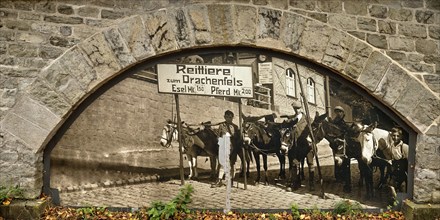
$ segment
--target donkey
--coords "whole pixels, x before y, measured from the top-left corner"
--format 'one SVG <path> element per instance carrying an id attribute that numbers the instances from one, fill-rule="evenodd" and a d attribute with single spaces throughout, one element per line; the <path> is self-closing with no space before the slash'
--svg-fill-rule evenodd
<path id="1" fill-rule="evenodd" d="M 211 172 L 210 176 L 213 180 L 215 178 L 218 171 L 218 142 L 216 134 L 210 129 L 194 130 L 182 123 L 182 127 L 183 151 L 186 155 L 188 160 L 189 170 L 189 179 L 198 179 L 197 162 L 197 157 L 200 156 L 209 157 L 210 162 Z M 178 136 L 177 127 L 177 123 L 168 120 L 166 125 L 162 128 L 162 134 L 160 144 L 165 147 L 170 147 L 174 137 Z M 195 134 L 201 142 L 202 141 L 205 146 L 203 148 L 199 147 L 194 139 Z"/>

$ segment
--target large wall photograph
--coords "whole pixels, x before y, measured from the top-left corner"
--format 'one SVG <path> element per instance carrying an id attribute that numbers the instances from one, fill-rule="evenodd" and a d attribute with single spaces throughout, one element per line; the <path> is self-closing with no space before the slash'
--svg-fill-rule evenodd
<path id="1" fill-rule="evenodd" d="M 123 78 L 94 99 L 89 105 L 84 107 L 53 148 L 50 158 L 50 187 L 58 190 L 60 203 L 68 206 L 142 207 L 151 205 L 154 201 L 168 201 L 175 197 L 182 188 L 190 187 L 194 190 L 188 207 L 198 209 L 289 209 L 294 205 L 306 209 L 331 209 L 338 201 L 347 200 L 359 203 L 365 209 L 385 208 L 408 194 L 408 160 L 410 149 L 408 132 L 381 107 L 376 105 L 359 90 L 355 90 L 349 82 L 340 80 L 313 64 L 267 53 L 232 51 L 213 51 L 182 56 L 177 58 L 161 60 Z M 193 80 L 188 81 L 177 78 L 166 81 L 173 88 L 186 88 L 162 91 L 159 87 L 161 80 L 167 80 L 158 69 L 159 65 L 176 66 L 179 74 L 195 74 L 182 67 L 199 69 Z M 212 94 L 188 94 L 188 88 L 210 90 L 212 74 L 208 74 L 208 68 L 222 68 L 223 81 L 214 81 L 217 87 Z M 241 86 L 236 80 L 243 80 L 252 95 L 228 92 L 230 85 Z M 233 67 L 243 67 L 247 70 L 245 79 L 240 78 L 240 68 L 231 77 L 228 69 Z"/>

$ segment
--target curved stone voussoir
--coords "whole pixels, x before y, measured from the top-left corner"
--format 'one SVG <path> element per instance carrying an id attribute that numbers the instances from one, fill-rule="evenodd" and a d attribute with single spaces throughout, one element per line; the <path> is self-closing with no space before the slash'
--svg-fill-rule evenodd
<path id="1" fill-rule="evenodd" d="M 118 29 L 127 46 L 131 52 L 131 54 L 135 57 L 137 61 L 141 61 L 156 54 L 155 51 L 151 44 L 151 41 L 147 33 L 147 31 L 141 18 L 141 16 L 134 16 L 124 20 L 118 24 Z"/>
<path id="2" fill-rule="evenodd" d="M 122 70 L 122 68 L 109 44 L 106 40 L 104 34 L 100 32 L 88 38 L 82 42 L 78 44 L 78 47 L 82 49 L 85 55 L 91 62 L 96 73 L 97 77 L 96 82 L 98 85 L 102 85 L 114 76 Z"/>
<path id="3" fill-rule="evenodd" d="M 150 38 L 152 47 L 154 48 L 157 53 L 163 53 L 172 51 L 178 49 L 178 45 L 176 41 L 173 29 L 171 25 L 170 18 L 168 15 L 166 10 L 161 10 L 154 13 L 149 13 L 142 16 L 141 17 L 144 23 L 147 35 Z"/>
<path id="4" fill-rule="evenodd" d="M 386 56 L 382 53 L 378 51 L 374 51 L 368 59 L 365 67 L 361 73 L 358 79 L 359 84 L 368 89 L 368 92 L 374 92 L 388 69 L 391 63 L 392 62 L 390 58 Z"/>

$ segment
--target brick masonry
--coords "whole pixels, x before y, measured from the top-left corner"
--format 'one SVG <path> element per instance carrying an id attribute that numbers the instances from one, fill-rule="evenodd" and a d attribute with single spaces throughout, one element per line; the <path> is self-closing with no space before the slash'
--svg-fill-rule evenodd
<path id="1" fill-rule="evenodd" d="M 7 182 L 19 182 L 25 189 L 29 198 L 38 196 L 42 186 L 42 157 L 45 146 L 59 127 L 82 101 L 110 79 L 134 65 L 153 57 L 192 48 L 240 45 L 274 50 L 301 57 L 326 67 L 366 89 L 379 100 L 392 109 L 418 133 L 415 159 L 414 200 L 418 202 L 439 202 L 440 181 L 438 160 L 440 156 L 438 152 L 440 112 L 439 86 L 440 68 L 440 4 L 434 0 L 415 0 L 366 1 L 354 4 L 350 1 L 273 1 L 208 1 L 189 3 L 185 1 L 122 1 L 0 1 L 0 86 L 2 97 L 0 104 L 1 131 L 0 180 Z"/>

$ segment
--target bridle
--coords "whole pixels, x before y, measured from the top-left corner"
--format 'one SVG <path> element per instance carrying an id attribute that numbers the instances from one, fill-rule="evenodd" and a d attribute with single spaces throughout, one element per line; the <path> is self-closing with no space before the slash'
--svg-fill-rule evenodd
<path id="1" fill-rule="evenodd" d="M 172 123 L 168 123 L 170 124 L 165 125 L 163 129 L 166 133 L 166 137 L 161 136 L 161 140 L 165 140 L 166 141 L 166 145 L 165 143 L 164 147 L 169 148 L 171 145 L 173 137 L 173 134 L 177 131 L 176 124 Z"/>

